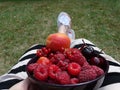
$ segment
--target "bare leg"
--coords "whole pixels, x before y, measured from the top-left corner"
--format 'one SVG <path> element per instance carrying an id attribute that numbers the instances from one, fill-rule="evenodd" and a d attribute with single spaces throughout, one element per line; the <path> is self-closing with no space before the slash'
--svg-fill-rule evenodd
<path id="1" fill-rule="evenodd" d="M 71 39 L 71 43 L 75 38 L 75 34 L 74 30 L 71 29 L 71 19 L 69 15 L 70 14 L 68 14 L 65 12 L 61 12 L 58 16 L 57 22 L 58 30 L 59 33 L 64 33 Z"/>

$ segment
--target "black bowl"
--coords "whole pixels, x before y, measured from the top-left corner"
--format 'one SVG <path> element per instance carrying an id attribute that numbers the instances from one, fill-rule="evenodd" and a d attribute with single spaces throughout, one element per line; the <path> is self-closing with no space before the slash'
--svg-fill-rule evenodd
<path id="1" fill-rule="evenodd" d="M 99 77 L 93 80 L 81 83 L 75 84 L 59 85 L 61 84 L 54 84 L 41 81 L 38 80 L 33 77 L 32 74 L 27 71 L 27 68 L 26 71 L 27 73 L 30 81 L 35 85 L 37 85 L 39 88 L 39 90 L 97 90 L 102 84 L 104 80 L 106 74 L 107 74 L 109 66 L 108 61 L 104 59 L 104 63 L 102 67 L 101 67 L 104 71 L 105 73 Z M 36 56 L 30 60 L 27 65 L 27 66 L 32 63 L 35 63 L 38 59 L 39 57 Z"/>

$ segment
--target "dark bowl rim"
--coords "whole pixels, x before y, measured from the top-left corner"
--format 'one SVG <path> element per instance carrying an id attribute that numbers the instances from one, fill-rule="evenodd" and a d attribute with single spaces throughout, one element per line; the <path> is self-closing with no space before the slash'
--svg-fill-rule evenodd
<path id="1" fill-rule="evenodd" d="M 98 80 L 102 78 L 107 74 L 109 67 L 109 65 L 108 60 L 106 60 L 103 56 L 99 56 L 105 59 L 106 65 L 106 67 L 107 65 L 106 70 L 103 75 L 100 76 L 93 80 L 92 80 L 85 82 L 74 84 L 64 84 L 66 85 L 59 84 L 49 83 L 35 79 L 33 76 L 31 76 L 27 69 L 27 67 L 29 64 L 33 59 L 39 57 L 35 55 L 27 64 L 26 66 L 26 70 L 28 77 L 36 81 L 38 82 L 36 83 L 41 83 L 46 85 L 58 87 L 71 87 L 75 86 L 73 87 L 85 85 L 93 82 Z"/>

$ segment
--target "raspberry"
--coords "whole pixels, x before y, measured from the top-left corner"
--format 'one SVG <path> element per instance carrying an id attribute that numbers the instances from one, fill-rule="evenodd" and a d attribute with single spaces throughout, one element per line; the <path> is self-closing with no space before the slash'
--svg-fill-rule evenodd
<path id="1" fill-rule="evenodd" d="M 31 63 L 33 64 L 29 64 L 27 67 L 27 69 L 31 74 L 33 72 L 38 65 L 38 63 Z"/>
<path id="2" fill-rule="evenodd" d="M 63 54 L 59 53 L 60 54 L 56 54 L 55 53 L 54 58 L 58 60 L 63 60 L 61 61 L 65 60 L 65 56 Z"/>
<path id="3" fill-rule="evenodd" d="M 56 79 L 56 73 L 62 70 L 57 66 L 58 65 L 53 64 L 49 66 L 48 71 L 49 77 L 53 79 Z"/>
<path id="4" fill-rule="evenodd" d="M 70 82 L 70 78 L 69 74 L 65 71 L 60 71 L 62 72 L 58 72 L 56 76 L 57 81 L 61 84 L 69 84 Z"/>
<path id="5" fill-rule="evenodd" d="M 97 77 L 102 75 L 103 73 L 104 75 L 104 71 L 100 68 L 94 65 L 91 67 L 96 71 Z"/>
<path id="6" fill-rule="evenodd" d="M 91 65 L 87 62 L 85 62 L 82 67 L 81 70 L 82 71 L 88 69 L 92 68 L 91 67 Z"/>
<path id="7" fill-rule="evenodd" d="M 92 80 L 99 76 L 100 76 L 105 73 L 104 72 L 100 67 L 96 66 L 90 62 L 91 58 L 87 61 L 86 59 L 81 52 L 83 51 L 76 48 L 69 48 L 65 49 L 63 48 L 58 51 L 53 51 L 46 47 L 42 47 L 44 48 L 39 49 L 36 54 L 39 58 L 36 62 L 36 63 L 28 65 L 28 67 L 27 68 L 30 73 L 34 77 L 38 80 L 40 80 L 44 81 L 48 83 L 63 84 L 61 85 L 68 84 L 75 84 Z"/>
<path id="8" fill-rule="evenodd" d="M 34 76 L 36 79 L 44 81 L 45 80 L 48 78 L 48 67 L 46 65 L 40 64 L 38 66 L 34 71 Z"/>
<path id="9" fill-rule="evenodd" d="M 37 61 L 38 65 L 39 64 L 49 65 L 51 63 L 49 59 L 46 57 L 40 57 Z"/>
<path id="10" fill-rule="evenodd" d="M 84 82 L 89 81 L 95 79 L 97 75 L 95 71 L 96 70 L 91 69 L 87 69 L 85 70 L 80 72 L 79 77 L 79 82 Z"/>
<path id="11" fill-rule="evenodd" d="M 69 48 L 71 49 L 66 49 L 64 53 L 65 53 L 65 55 L 69 60 L 70 58 L 70 61 L 79 63 L 82 67 L 83 63 L 87 60 L 85 58 L 79 50 L 75 48 Z"/>
<path id="12" fill-rule="evenodd" d="M 59 53 L 60 54 L 56 54 L 50 59 L 52 63 L 57 64 L 60 60 L 64 61 L 65 60 L 65 56 L 63 54 Z"/>
<path id="13" fill-rule="evenodd" d="M 50 53 L 48 58 L 51 59 L 53 56 L 54 58 L 54 53 Z"/>
<path id="14" fill-rule="evenodd" d="M 68 64 L 68 62 L 60 60 L 57 65 L 58 66 L 62 69 L 60 70 L 64 70 L 62 71 L 67 70 Z"/>
<path id="15" fill-rule="evenodd" d="M 54 58 L 54 56 L 50 58 L 50 60 L 53 64 L 57 64 L 58 62 L 58 60 Z"/>
<path id="16" fill-rule="evenodd" d="M 77 84 L 79 81 L 79 79 L 77 78 L 71 78 L 70 80 L 70 84 Z"/>
<path id="17" fill-rule="evenodd" d="M 68 66 L 68 72 L 72 75 L 76 76 L 80 73 L 81 69 L 81 67 L 78 63 L 72 62 L 73 63 L 69 63 Z"/>
<path id="18" fill-rule="evenodd" d="M 68 59 L 63 60 L 68 63 L 70 63 L 70 60 Z"/>
<path id="19" fill-rule="evenodd" d="M 62 47 L 59 51 L 59 52 L 63 53 L 65 50 L 66 49 Z"/>

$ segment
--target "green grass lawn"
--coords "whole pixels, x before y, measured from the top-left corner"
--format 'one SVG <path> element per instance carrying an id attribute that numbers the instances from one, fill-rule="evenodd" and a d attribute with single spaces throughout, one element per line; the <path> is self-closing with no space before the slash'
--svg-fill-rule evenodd
<path id="1" fill-rule="evenodd" d="M 0 1 L 0 75 L 4 73 L 10 69 L 17 62 L 19 58 L 24 52 L 26 50 L 32 45 L 37 43 L 44 44 L 45 42 L 46 37 L 51 33 L 55 33 L 57 30 L 57 26 L 56 22 L 58 14 L 62 11 L 65 11 L 69 13 L 72 19 L 72 27 L 75 31 L 76 35 L 76 38 L 84 38 L 88 39 L 94 43 L 99 47 L 103 49 L 106 53 L 110 55 L 117 60 L 120 60 L 120 30 L 120 0 L 34 0 L 36 1 L 28 0 L 21 0 L 23 1 L 17 0 L 2 0 L 4 1 Z"/>

